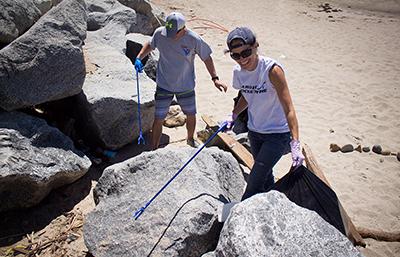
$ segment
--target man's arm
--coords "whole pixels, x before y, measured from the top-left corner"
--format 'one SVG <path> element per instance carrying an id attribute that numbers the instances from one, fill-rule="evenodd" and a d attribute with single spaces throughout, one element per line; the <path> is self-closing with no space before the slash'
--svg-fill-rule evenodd
<path id="1" fill-rule="evenodd" d="M 204 62 L 207 69 L 214 83 L 215 87 L 217 87 L 222 93 L 222 91 L 226 92 L 227 91 L 227 87 L 224 83 L 220 82 L 219 78 L 217 75 L 215 68 L 214 63 L 211 56 L 204 61 Z"/>
<path id="2" fill-rule="evenodd" d="M 142 59 L 145 58 L 152 50 L 152 49 L 149 42 L 146 42 L 143 46 L 138 55 L 137 56 L 140 60 L 144 60 Z"/>

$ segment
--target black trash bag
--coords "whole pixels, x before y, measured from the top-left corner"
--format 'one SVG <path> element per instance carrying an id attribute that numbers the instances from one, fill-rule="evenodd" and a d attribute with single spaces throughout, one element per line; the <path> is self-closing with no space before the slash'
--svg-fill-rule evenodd
<path id="1" fill-rule="evenodd" d="M 235 121 L 234 125 L 232 129 L 232 130 L 235 134 L 239 134 L 243 133 L 248 132 L 247 121 L 248 123 L 248 111 L 247 113 L 248 108 L 246 108 L 240 113 Z M 242 96 L 241 91 L 239 91 L 237 97 L 234 98 L 234 105 L 235 107 L 238 102 L 239 98 Z"/>
<path id="2" fill-rule="evenodd" d="M 272 189 L 284 193 L 288 198 L 290 200 L 300 206 L 316 212 L 326 221 L 332 225 L 346 236 L 346 229 L 342 218 L 340 205 L 337 197 L 334 191 L 314 174 L 304 166 L 301 166 L 296 169 L 291 171 L 282 178 L 276 182 Z"/>

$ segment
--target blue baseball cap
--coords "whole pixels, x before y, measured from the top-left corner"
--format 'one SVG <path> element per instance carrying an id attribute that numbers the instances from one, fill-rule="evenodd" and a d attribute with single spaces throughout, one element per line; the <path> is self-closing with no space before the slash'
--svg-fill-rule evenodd
<path id="1" fill-rule="evenodd" d="M 253 32 L 247 27 L 237 27 L 228 34 L 227 41 L 227 45 L 229 49 L 229 51 L 235 48 L 239 47 L 243 45 L 252 45 L 256 42 L 256 38 Z M 235 39 L 239 39 L 243 42 L 240 43 L 232 44 Z"/>
<path id="2" fill-rule="evenodd" d="M 185 27 L 185 18 L 181 13 L 177 12 L 172 12 L 172 13 L 168 15 L 166 19 L 166 23 L 164 27 L 161 32 L 161 33 L 163 36 L 167 36 L 169 38 L 174 38 L 177 33 L 180 30 Z"/>

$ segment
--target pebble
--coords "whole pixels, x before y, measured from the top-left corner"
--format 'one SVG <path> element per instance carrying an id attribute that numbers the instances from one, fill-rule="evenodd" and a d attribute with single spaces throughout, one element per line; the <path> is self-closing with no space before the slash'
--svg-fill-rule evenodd
<path id="1" fill-rule="evenodd" d="M 397 155 L 397 160 L 400 161 L 400 152 L 398 152 Z"/>
<path id="2" fill-rule="evenodd" d="M 391 154 L 391 152 L 389 151 L 382 151 L 381 154 L 387 156 Z"/>
<path id="3" fill-rule="evenodd" d="M 331 143 L 330 146 L 330 151 L 333 152 L 338 152 L 340 149 L 340 147 L 336 144 Z"/>
<path id="4" fill-rule="evenodd" d="M 363 147 L 362 150 L 364 152 L 370 152 L 370 147 Z"/>
<path id="5" fill-rule="evenodd" d="M 359 145 L 353 150 L 360 152 L 361 154 L 362 150 L 361 145 Z"/>
<path id="6" fill-rule="evenodd" d="M 340 148 L 341 152 L 346 153 L 351 152 L 355 149 L 354 148 L 351 144 L 348 144 L 344 145 L 341 149 Z"/>
<path id="7" fill-rule="evenodd" d="M 372 150 L 374 153 L 381 154 L 382 152 L 382 147 L 379 145 L 374 145 L 372 148 Z"/>

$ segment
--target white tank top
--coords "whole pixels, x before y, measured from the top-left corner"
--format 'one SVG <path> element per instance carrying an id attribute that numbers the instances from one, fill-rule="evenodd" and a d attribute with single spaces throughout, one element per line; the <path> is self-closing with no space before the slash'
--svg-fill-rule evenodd
<path id="1" fill-rule="evenodd" d="M 275 60 L 261 56 L 259 56 L 257 66 L 255 70 L 249 71 L 242 69 L 238 64 L 234 67 L 233 74 L 233 87 L 241 91 L 248 104 L 248 126 L 249 130 L 260 133 L 283 133 L 290 132 L 284 111 L 274 87 L 269 78 L 270 69 L 276 64 L 280 66 Z"/>

